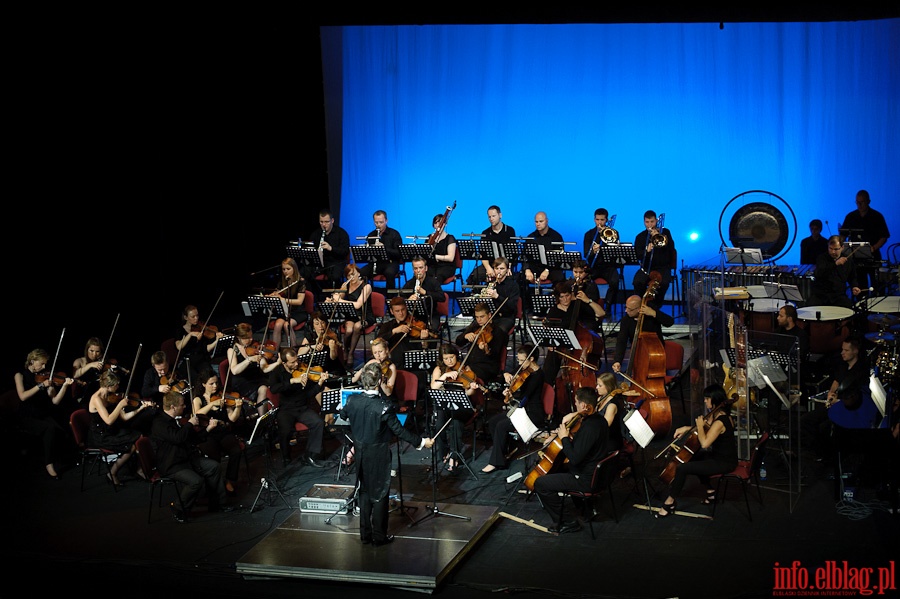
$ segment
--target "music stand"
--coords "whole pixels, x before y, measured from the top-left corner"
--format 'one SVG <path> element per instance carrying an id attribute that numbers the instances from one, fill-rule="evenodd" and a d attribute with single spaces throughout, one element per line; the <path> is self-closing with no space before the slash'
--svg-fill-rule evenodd
<path id="1" fill-rule="evenodd" d="M 563 270 L 572 270 L 572 266 L 575 261 L 581 259 L 581 254 L 576 251 L 566 251 L 552 251 L 547 253 L 548 263 L 551 267 L 557 267 Z"/>
<path id="2" fill-rule="evenodd" d="M 460 254 L 460 258 L 464 260 L 478 260 L 482 259 L 481 248 L 480 250 L 481 240 L 469 239 L 457 239 L 457 250 Z"/>
<path id="3" fill-rule="evenodd" d="M 342 323 L 348 320 L 353 320 L 359 317 L 358 313 L 352 302 L 318 302 L 318 310 L 324 314 L 328 315 L 330 323 Z"/>
<path id="4" fill-rule="evenodd" d="M 651 508 L 650 490 L 651 484 L 646 474 L 647 459 L 645 454 L 646 448 L 654 438 L 655 434 L 638 410 L 629 404 L 626 404 L 626 413 L 623 418 L 623 422 L 634 440 L 641 448 L 641 475 L 648 512 L 652 516 L 654 512 Z M 637 492 L 637 481 L 635 478 L 635 487 L 632 492 Z M 654 489 L 654 496 L 658 493 L 654 487 Z"/>
<path id="5" fill-rule="evenodd" d="M 250 295 L 246 300 L 252 314 L 263 314 L 269 317 L 287 318 L 288 310 L 285 298 L 278 296 Z"/>
<path id="6" fill-rule="evenodd" d="M 540 316 L 544 316 L 550 308 L 556 304 L 557 298 L 552 294 L 542 294 L 540 295 L 535 295 L 531 296 L 532 308 L 532 314 Z"/>
<path id="7" fill-rule="evenodd" d="M 747 248 L 725 247 L 721 250 L 725 253 L 726 263 L 731 264 L 741 264 L 744 271 L 747 264 L 756 265 L 761 265 L 763 262 L 762 253 L 759 248 Z"/>
<path id="8" fill-rule="evenodd" d="M 845 241 L 850 242 L 862 242 L 863 240 L 862 236 L 865 230 L 861 229 L 849 228 L 843 227 L 839 227 L 839 234 L 843 237 Z"/>
<path id="9" fill-rule="evenodd" d="M 289 244 L 286 249 L 287 255 L 295 259 L 298 263 L 317 268 L 323 268 L 324 264 L 322 256 L 316 247 L 312 246 L 299 246 Z"/>
<path id="10" fill-rule="evenodd" d="M 378 261 L 389 262 L 390 260 L 387 254 L 387 250 L 385 246 L 367 245 L 361 245 L 357 246 L 351 246 L 351 251 L 354 263 L 377 263 Z"/>
<path id="11" fill-rule="evenodd" d="M 406 298 L 406 304 L 408 313 L 423 319 L 430 319 L 430 317 L 426 311 L 425 304 L 423 299 L 416 299 Z M 410 291 L 408 290 L 398 290 L 401 291 Z M 430 325 L 430 321 L 426 324 Z"/>
<path id="12" fill-rule="evenodd" d="M 801 302 L 805 300 L 799 290 L 798 286 L 766 282 L 761 283 L 765 289 L 767 297 L 795 302 Z"/>
<path id="13" fill-rule="evenodd" d="M 409 350 L 404 353 L 404 360 L 403 369 L 409 371 L 416 370 L 429 371 L 433 369 L 439 360 L 439 349 L 426 349 L 424 350 Z"/>
<path id="14" fill-rule="evenodd" d="M 318 351 L 308 352 L 304 354 L 298 354 L 297 358 L 299 367 L 304 370 L 308 365 L 315 366 L 324 366 L 325 359 L 328 354 L 328 350 Z"/>
<path id="15" fill-rule="evenodd" d="M 492 247 L 495 248 L 494 253 L 499 256 L 506 257 L 511 264 L 515 264 L 518 263 L 523 255 L 524 249 L 524 241 L 528 238 L 515 238 L 512 240 L 500 243 L 492 242 Z"/>
<path id="16" fill-rule="evenodd" d="M 217 339 L 216 344 L 211 354 L 211 359 L 219 358 L 223 358 L 227 356 L 227 350 L 233 346 L 235 339 L 235 335 L 229 334 Z"/>
<path id="17" fill-rule="evenodd" d="M 551 327 L 540 324 L 534 324 L 528 327 L 528 334 L 534 346 L 553 347 L 580 350 L 581 346 L 576 337 L 574 331 L 560 327 Z"/>
<path id="18" fill-rule="evenodd" d="M 247 444 L 248 447 L 252 446 L 253 442 L 261 428 L 262 423 L 266 422 L 267 432 L 261 433 L 264 458 L 264 462 L 266 466 L 266 475 L 261 478 L 261 486 L 253 503 L 250 509 L 250 513 L 252 514 L 264 490 L 267 492 L 266 504 L 271 505 L 272 495 L 273 490 L 280 496 L 282 500 L 289 509 L 291 506 L 275 483 L 276 478 L 273 474 L 272 458 L 269 449 L 271 426 L 274 420 L 274 416 L 277 412 L 279 408 L 275 407 L 263 414 L 256 420 L 253 430 Z"/>
<path id="19" fill-rule="evenodd" d="M 491 313 L 495 312 L 494 298 L 469 296 L 467 297 L 462 297 L 456 298 L 460 307 L 461 315 L 472 317 L 474 314 L 474 310 L 475 306 L 481 303 L 486 305 Z"/>
<path id="20" fill-rule="evenodd" d="M 403 244 L 399 245 L 399 250 L 402 262 L 410 262 L 417 257 L 421 257 L 428 261 L 432 259 L 435 246 L 425 243 L 423 244 Z"/>
<path id="21" fill-rule="evenodd" d="M 849 248 L 852 254 L 852 257 L 856 263 L 872 261 L 874 258 L 873 252 L 871 246 L 868 242 L 855 242 L 849 241 L 844 243 L 845 246 Z"/>
<path id="22" fill-rule="evenodd" d="M 641 263 L 636 254 L 635 247 L 631 244 L 604 244 L 600 246 L 598 255 L 601 263 L 612 264 L 617 264 L 620 268 L 628 265 L 638 265 Z"/>

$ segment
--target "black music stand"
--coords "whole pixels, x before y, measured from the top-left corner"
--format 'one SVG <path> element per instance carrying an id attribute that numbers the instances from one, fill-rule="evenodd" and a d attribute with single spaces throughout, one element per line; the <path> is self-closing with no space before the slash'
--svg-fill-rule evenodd
<path id="1" fill-rule="evenodd" d="M 430 327 L 430 315 L 426 312 L 425 304 L 423 299 L 416 299 L 406 298 L 406 304 L 408 313 L 426 320 L 426 325 Z M 410 290 L 401 290 L 407 292 Z"/>
<path id="2" fill-rule="evenodd" d="M 781 299 L 793 302 L 800 302 L 805 301 L 797 285 L 792 285 L 782 284 L 767 282 L 763 282 L 762 284 L 766 291 L 767 297 L 777 299 Z"/>
<path id="3" fill-rule="evenodd" d="M 581 259 L 581 254 L 576 251 L 567 251 L 561 250 L 547 253 L 548 263 L 551 267 L 557 267 L 563 270 L 572 270 L 574 261 Z"/>
<path id="4" fill-rule="evenodd" d="M 324 314 L 327 315 L 331 324 L 342 323 L 348 320 L 353 320 L 359 317 L 358 313 L 352 302 L 346 302 L 341 301 L 337 302 L 318 302 L 318 310 Z"/>
<path id="5" fill-rule="evenodd" d="M 274 317 L 283 318 L 287 318 L 288 310 L 286 300 L 282 297 L 278 296 L 250 295 L 246 300 L 252 314 L 263 314 L 270 318 Z"/>
<path id="6" fill-rule="evenodd" d="M 499 255 L 507 258 L 511 266 L 517 265 L 521 260 L 524 254 L 525 241 L 529 238 L 513 238 L 512 240 L 500 243 L 492 242 L 491 246 L 496 247 L 495 254 L 499 251 Z"/>
<path id="7" fill-rule="evenodd" d="M 638 266 L 642 264 L 638 258 L 633 244 L 602 244 L 599 248 L 598 256 L 601 264 L 608 264 L 613 265 L 619 269 L 619 290 L 624 295 L 627 289 L 625 275 L 625 266 Z"/>
<path id="8" fill-rule="evenodd" d="M 306 245 L 300 246 L 289 244 L 286 249 L 287 255 L 295 259 L 298 263 L 318 269 L 324 267 L 324 264 L 322 256 L 316 247 Z"/>
<path id="9" fill-rule="evenodd" d="M 304 369 L 308 366 L 324 366 L 325 359 L 328 354 L 328 350 L 324 350 L 320 351 L 315 351 L 302 354 L 298 354 L 297 358 L 300 368 Z"/>
<path id="10" fill-rule="evenodd" d="M 391 261 L 387 254 L 387 250 L 385 246 L 368 245 L 351 246 L 351 251 L 354 263 L 373 263 L 377 264 L 378 261 L 387 262 Z"/>
<path id="11" fill-rule="evenodd" d="M 480 239 L 457 239 L 457 252 L 459 252 L 460 258 L 464 260 L 482 260 L 481 245 L 482 243 Z"/>
<path id="12" fill-rule="evenodd" d="M 544 316 L 550 308 L 556 305 L 558 299 L 552 294 L 542 294 L 540 295 L 535 295 L 531 296 L 532 310 L 532 314 L 536 316 Z"/>
<path id="13" fill-rule="evenodd" d="M 417 244 L 403 244 L 399 245 L 399 250 L 402 262 L 410 262 L 417 257 L 421 257 L 428 261 L 432 259 L 434 250 L 434 246 L 426 243 L 422 244 Z"/>
<path id="14" fill-rule="evenodd" d="M 409 371 L 416 370 L 429 371 L 433 370 L 439 360 L 439 349 L 426 349 L 424 350 L 409 350 L 404 353 L 404 360 L 403 369 Z"/>
<path id="15" fill-rule="evenodd" d="M 865 230 L 861 229 L 849 228 L 843 227 L 839 227 L 839 233 L 845 241 L 850 242 L 862 242 L 863 240 L 862 236 Z"/>
<path id="16" fill-rule="evenodd" d="M 269 448 L 271 433 L 275 428 L 274 421 L 278 408 L 272 408 L 257 419 L 250 437 L 247 443 L 248 447 L 252 446 L 255 439 L 262 438 L 264 461 L 266 468 L 266 475 L 261 478 L 261 487 L 250 509 L 250 513 L 252 514 L 264 490 L 267 492 L 266 504 L 271 505 L 273 491 L 279 495 L 286 506 L 290 509 L 290 504 L 275 483 L 276 477 L 273 473 L 272 457 Z"/>
<path id="17" fill-rule="evenodd" d="M 342 387 L 341 388 L 329 389 L 323 391 L 321 409 L 322 414 L 338 414 L 343 407 L 346 396 L 345 392 L 350 389 Z M 340 427 L 338 430 L 344 438 L 341 443 L 342 447 L 337 469 L 334 480 L 339 481 L 342 476 L 342 471 L 348 450 L 353 444 L 353 439 L 343 430 L 349 426 L 349 422 L 338 417 L 333 422 L 333 427 Z M 353 388 L 352 392 L 362 392 L 361 388 Z"/>
<path id="18" fill-rule="evenodd" d="M 461 315 L 470 317 L 474 316 L 474 307 L 480 303 L 484 303 L 488 308 L 491 313 L 495 312 L 494 298 L 469 296 L 467 297 L 461 297 L 457 298 L 460 307 Z"/>
<path id="19" fill-rule="evenodd" d="M 527 331 L 532 343 L 536 346 L 550 347 L 580 350 L 581 346 L 576 337 L 574 331 L 560 327 L 552 327 L 541 324 L 533 324 L 528 327 Z"/>
<path id="20" fill-rule="evenodd" d="M 219 358 L 224 359 L 227 355 L 227 350 L 233 346 L 236 337 L 232 334 L 227 334 L 217 339 L 216 344 L 211 354 L 211 359 Z"/>

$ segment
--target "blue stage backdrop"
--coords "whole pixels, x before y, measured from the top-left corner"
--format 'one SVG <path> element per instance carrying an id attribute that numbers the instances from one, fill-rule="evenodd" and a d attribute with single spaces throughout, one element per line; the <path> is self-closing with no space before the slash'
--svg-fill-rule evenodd
<path id="1" fill-rule="evenodd" d="M 814 217 L 828 222 L 823 234 L 836 233 L 860 188 L 871 192 L 872 207 L 884 213 L 894 234 L 888 245 L 900 241 L 897 200 L 900 182 L 900 19 L 856 22 L 796 23 L 654 24 L 362 26 L 325 27 L 322 32 L 332 203 L 353 243 L 372 229 L 372 211 L 386 209 L 390 224 L 404 236 L 431 234 L 431 218 L 458 202 L 447 229 L 458 237 L 487 228 L 486 208 L 495 203 L 520 236 L 534 231 L 534 213 L 545 210 L 550 224 L 579 250 L 584 232 L 593 226 L 593 209 L 607 207 L 624 242 L 643 230 L 643 211 L 665 213 L 665 226 L 672 230 L 681 265 L 717 263 L 723 235 L 727 243 L 731 218 L 747 201 L 767 202 L 784 214 L 789 226 L 787 245 L 777 264 L 798 264 L 800 243 Z M 739 193 L 759 189 L 776 195 L 749 194 L 731 203 Z"/>

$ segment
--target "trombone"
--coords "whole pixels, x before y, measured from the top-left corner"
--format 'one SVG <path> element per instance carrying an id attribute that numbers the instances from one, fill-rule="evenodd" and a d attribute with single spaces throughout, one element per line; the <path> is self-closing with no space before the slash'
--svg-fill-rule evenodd
<path id="1" fill-rule="evenodd" d="M 619 243 L 619 233 L 613 227 L 617 215 L 612 215 L 607 222 L 607 225 L 601 227 L 596 230 L 591 246 L 592 249 L 595 242 L 596 244 L 598 234 L 603 244 L 615 244 Z M 599 246 L 591 261 L 590 267 L 593 268 L 598 256 L 599 256 Z"/>
<path id="2" fill-rule="evenodd" d="M 645 269 L 642 262 L 641 270 L 649 274 L 649 269 L 652 268 L 652 259 L 656 248 L 661 248 L 667 246 L 667 238 L 662 232 L 664 225 L 665 213 L 661 213 L 658 219 L 655 227 L 647 230 L 648 243 L 653 246 L 648 257 L 650 258 Z M 655 229 L 656 233 L 652 233 Z"/>

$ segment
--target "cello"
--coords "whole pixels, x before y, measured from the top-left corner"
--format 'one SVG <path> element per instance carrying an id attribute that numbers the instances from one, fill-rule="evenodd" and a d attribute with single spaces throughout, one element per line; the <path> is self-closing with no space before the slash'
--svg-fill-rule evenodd
<path id="1" fill-rule="evenodd" d="M 641 309 L 638 315 L 632 345 L 627 378 L 633 382 L 648 395 L 638 410 L 656 435 L 666 435 L 671 428 L 672 418 L 671 408 L 665 387 L 666 362 L 665 347 L 656 332 L 643 331 L 644 309 L 650 299 L 654 298 L 660 285 L 661 275 L 656 271 L 652 271 L 649 278 L 648 287 L 642 299 Z"/>
<path id="2" fill-rule="evenodd" d="M 568 361 L 562 364 L 558 373 L 555 387 L 556 391 L 556 406 L 567 405 L 574 410 L 574 396 L 577 389 L 583 387 L 596 387 L 596 371 L 600 368 L 590 363 L 588 359 L 593 350 L 594 334 L 579 321 L 579 313 L 582 301 L 574 301 L 570 304 L 571 314 L 569 322 L 574 324 L 575 337 L 581 347 L 580 356 L 573 356 L 557 349 L 557 353 Z M 573 298 L 575 293 L 573 288 Z"/>
<path id="3" fill-rule="evenodd" d="M 681 464 L 691 460 L 694 455 L 700 450 L 700 442 L 697 424 L 693 428 L 667 446 L 655 459 L 660 457 L 667 452 L 671 451 L 671 455 L 659 476 L 663 482 L 670 484 L 674 478 L 676 468 Z M 722 410 L 731 405 L 734 401 L 729 399 L 712 409 L 704 418 L 704 431 L 707 431 Z M 680 440 L 682 445 L 677 445 Z"/>
<path id="4" fill-rule="evenodd" d="M 538 452 L 541 458 L 525 479 L 524 484 L 530 492 L 534 492 L 534 484 L 538 478 L 551 472 L 560 464 L 565 462 L 567 459 L 557 462 L 559 455 L 563 448 L 562 441 L 557 434 Z M 584 410 L 577 412 L 567 425 L 570 435 L 576 432 L 580 427 L 582 418 L 593 414 L 593 408 L 586 405 Z"/>

